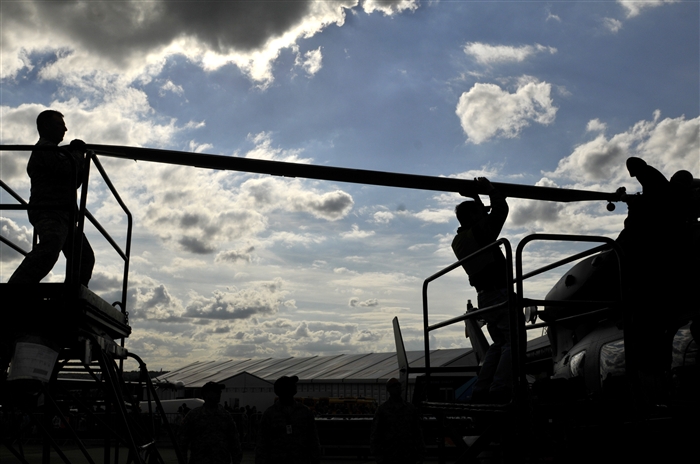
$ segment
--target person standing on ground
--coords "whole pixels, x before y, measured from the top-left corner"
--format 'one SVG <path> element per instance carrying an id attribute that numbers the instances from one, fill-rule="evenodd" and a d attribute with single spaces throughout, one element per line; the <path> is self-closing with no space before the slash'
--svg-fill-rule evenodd
<path id="1" fill-rule="evenodd" d="M 280 400 L 265 411 L 262 417 L 255 461 L 256 464 L 320 464 L 320 446 L 313 414 L 307 407 L 295 401 L 294 396 L 297 392 L 298 376 L 289 377 L 283 376 L 274 382 L 274 391 Z"/>
<path id="2" fill-rule="evenodd" d="M 234 421 L 230 414 L 219 404 L 223 386 L 213 382 L 208 382 L 202 388 L 202 393 L 205 404 L 190 411 L 185 417 L 179 431 L 179 443 L 185 459 L 190 451 L 189 464 L 240 464 L 243 456 L 238 432 Z"/>
<path id="3" fill-rule="evenodd" d="M 38 236 L 39 242 L 25 258 L 9 279 L 8 283 L 24 284 L 31 283 L 39 283 L 51 270 L 55 264 L 61 251 L 68 257 L 72 251 L 72 244 L 69 239 L 71 229 L 77 225 L 71 222 L 71 209 L 76 208 L 75 199 L 75 190 L 81 185 L 85 150 L 83 141 L 75 139 L 71 142 L 69 148 L 72 159 L 59 150 L 36 150 L 32 152 L 27 167 L 27 172 L 31 180 L 30 207 L 39 207 L 43 209 L 28 209 L 29 220 Z M 62 114 L 54 110 L 46 110 L 39 114 L 36 121 L 40 138 L 36 145 L 55 147 L 62 141 L 67 130 Z M 80 283 L 86 287 L 91 277 L 95 259 L 92 249 L 83 233 L 82 240 L 82 251 L 80 259 Z"/>
<path id="4" fill-rule="evenodd" d="M 390 398 L 381 404 L 374 415 L 370 440 L 370 449 L 378 464 L 414 464 L 423 462 L 425 450 L 420 423 L 420 418 L 417 408 L 401 398 L 401 382 L 395 378 L 390 378 L 386 385 Z"/>
<path id="5" fill-rule="evenodd" d="M 464 201 L 455 208 L 455 213 L 460 225 L 452 244 L 453 251 L 458 259 L 463 259 L 498 239 L 509 211 L 505 196 L 494 187 L 486 177 L 478 177 L 477 181 L 490 198 L 490 211 L 483 205 L 477 195 L 473 197 L 475 201 Z M 508 309 L 503 308 L 482 315 L 493 342 L 486 353 L 478 378 L 473 390 L 472 401 L 476 403 L 507 403 L 512 395 L 510 327 Z M 462 264 L 469 277 L 470 284 L 476 289 L 479 309 L 484 309 L 507 301 L 509 293 L 507 286 L 506 268 L 507 262 L 499 246 L 490 250 Z"/>

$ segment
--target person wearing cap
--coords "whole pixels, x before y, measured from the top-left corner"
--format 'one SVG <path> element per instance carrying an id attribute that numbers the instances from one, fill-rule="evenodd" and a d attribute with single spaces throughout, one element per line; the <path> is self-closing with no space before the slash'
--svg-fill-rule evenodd
<path id="1" fill-rule="evenodd" d="M 179 431 L 179 441 L 185 460 L 190 450 L 189 464 L 240 464 L 243 456 L 238 432 L 232 416 L 219 404 L 223 386 L 214 382 L 208 382 L 202 388 L 202 394 L 205 404 L 190 411 L 185 417 Z"/>
<path id="2" fill-rule="evenodd" d="M 404 401 L 401 395 L 401 384 L 399 380 L 391 377 L 385 385 L 390 398 L 380 405 L 375 414 L 373 420 L 370 441 L 370 450 L 378 464 L 414 464 L 422 462 L 425 454 L 425 449 L 420 424 L 420 418 L 417 408 L 410 403 Z"/>
<path id="3" fill-rule="evenodd" d="M 294 396 L 297 392 L 298 376 L 282 376 L 275 381 L 274 386 L 275 393 L 278 397 L 278 401 L 267 409 L 262 416 L 255 460 L 255 464 L 320 464 L 320 446 L 313 414 L 307 407 L 295 401 Z"/>
<path id="4" fill-rule="evenodd" d="M 458 259 L 462 259 L 497 240 L 506 220 L 509 210 L 505 197 L 484 176 L 476 179 L 482 189 L 490 196 L 490 212 L 481 202 L 478 195 L 472 196 L 473 200 L 460 203 L 454 210 L 460 225 L 452 243 L 453 251 Z M 503 403 L 509 401 L 512 387 L 510 334 L 509 314 L 506 307 L 483 315 L 493 342 L 487 351 L 476 383 L 473 390 L 472 401 L 481 402 Z M 477 291 L 478 308 L 483 309 L 507 301 L 509 292 L 507 285 L 506 270 L 507 262 L 499 246 L 462 264 L 469 277 L 469 282 Z"/>

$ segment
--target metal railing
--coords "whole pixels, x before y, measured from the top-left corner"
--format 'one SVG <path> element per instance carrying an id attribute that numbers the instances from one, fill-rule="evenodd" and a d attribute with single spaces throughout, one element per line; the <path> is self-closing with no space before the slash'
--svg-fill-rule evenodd
<path id="1" fill-rule="evenodd" d="M 553 234 L 532 234 L 522 239 L 516 249 L 516 271 L 517 301 L 521 309 L 527 306 L 554 306 L 570 308 L 585 307 L 591 307 L 604 308 L 558 319 L 558 321 L 589 317 L 591 314 L 608 312 L 612 308 L 620 307 L 622 311 L 622 319 L 625 327 L 624 334 L 626 353 L 627 375 L 631 372 L 636 359 L 631 338 L 634 328 L 633 314 L 625 303 L 626 299 L 623 280 L 622 263 L 623 258 L 621 249 L 615 241 L 607 237 L 597 236 Z M 528 279 L 603 251 L 612 251 L 617 257 L 619 294 L 619 300 L 550 300 L 524 298 L 523 282 Z M 586 243 L 603 243 L 598 246 L 570 256 L 524 274 L 523 269 L 523 250 L 530 243 L 535 241 L 581 242 Z M 524 330 L 530 330 L 549 326 L 549 322 L 527 325 Z"/>
<path id="2" fill-rule="evenodd" d="M 423 312 L 424 334 L 425 367 L 419 370 L 412 368 L 413 372 L 425 372 L 428 385 L 431 373 L 443 373 L 477 371 L 478 367 L 469 368 L 461 367 L 432 367 L 430 361 L 430 346 L 429 335 L 432 331 L 484 315 L 484 314 L 507 308 L 509 316 L 510 327 L 517 327 L 517 313 L 514 309 L 513 279 L 512 252 L 508 239 L 499 239 L 454 263 L 429 277 L 423 282 Z M 506 266 L 505 267 L 506 287 L 509 291 L 507 301 L 498 304 L 468 312 L 459 316 L 433 324 L 429 324 L 428 286 L 431 282 L 460 267 L 465 263 L 475 259 L 481 255 L 501 246 L 502 244 L 505 251 Z M 512 364 L 514 381 L 516 377 L 516 373 L 520 371 L 518 367 L 518 357 L 516 351 L 512 347 L 517 346 L 520 335 L 517 330 L 510 330 Z"/>
<path id="3" fill-rule="evenodd" d="M 509 315 L 513 388 L 513 401 L 524 398 L 527 393 L 527 382 L 524 369 L 526 346 L 526 330 L 540 328 L 550 324 L 543 323 L 526 326 L 523 315 L 523 309 L 527 306 L 559 306 L 571 308 L 593 306 L 622 307 L 622 314 L 625 325 L 625 346 L 634 346 L 629 341 L 633 327 L 633 314 L 623 303 L 625 299 L 621 268 L 622 252 L 613 239 L 597 236 L 542 234 L 533 234 L 522 239 L 516 250 L 516 274 L 514 279 L 511 246 L 507 239 L 501 239 L 456 262 L 427 278 L 423 285 L 423 308 L 425 363 L 425 368 L 411 368 L 411 372 L 425 373 L 428 384 L 432 373 L 450 373 L 477 371 L 479 367 L 432 367 L 430 363 L 430 332 L 457 323 L 482 316 L 487 313 L 507 308 Z M 473 311 L 433 324 L 429 324 L 428 287 L 429 283 L 460 267 L 466 262 L 473 260 L 480 255 L 503 245 L 506 262 L 506 287 L 510 293 L 506 302 Z M 607 301 L 571 300 L 565 301 L 524 298 L 523 281 L 560 267 L 606 250 L 612 250 L 617 257 L 620 295 L 619 300 Z M 601 245 L 567 257 L 524 274 L 523 269 L 523 251 L 526 245 L 536 240 L 549 241 L 603 243 Z M 629 358 L 626 351 L 628 374 L 633 368 L 635 357 L 633 352 Z M 592 313 L 588 312 L 584 314 L 569 316 L 568 320 L 580 317 L 586 317 Z M 517 291 L 512 291 L 515 282 Z"/>
<path id="4" fill-rule="evenodd" d="M 124 262 L 121 301 L 113 302 L 114 306 L 119 305 L 122 313 L 126 315 L 126 306 L 132 230 L 133 222 L 132 215 L 119 195 L 97 157 L 94 151 L 88 150 L 85 157 L 85 164 L 81 173 L 74 169 L 75 175 L 74 179 L 77 186 L 78 175 L 82 175 L 80 203 L 78 210 L 72 204 L 68 212 L 72 223 L 78 225 L 70 230 L 68 239 L 74 244 L 71 255 L 67 256 L 66 271 L 66 284 L 79 282 L 80 264 L 80 256 L 82 252 L 82 238 L 86 217 L 117 253 Z M 127 227 L 125 245 L 123 250 L 100 223 L 87 209 L 88 187 L 91 161 L 95 165 L 104 182 L 127 217 Z M 0 151 L 61 151 L 74 166 L 76 162 L 66 147 L 26 145 L 0 145 Z M 0 179 L 0 186 L 20 204 L 0 204 L 0 210 L 18 210 L 47 209 L 47 207 L 32 206 L 8 185 Z M 29 253 L 7 238 L 0 236 L 0 241 L 25 256 Z M 35 233 L 32 245 L 36 245 L 37 238 Z"/>

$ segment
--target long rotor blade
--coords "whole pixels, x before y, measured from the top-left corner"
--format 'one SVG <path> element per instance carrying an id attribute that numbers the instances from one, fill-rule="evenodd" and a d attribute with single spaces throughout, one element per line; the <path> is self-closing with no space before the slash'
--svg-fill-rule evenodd
<path id="1" fill-rule="evenodd" d="M 313 165 L 227 156 L 135 147 L 88 144 L 86 148 L 104 156 L 221 170 L 230 170 L 288 177 L 293 177 L 392 187 L 449 192 L 458 192 L 471 195 L 485 193 L 480 185 L 472 180 L 355 169 Z M 493 182 L 492 184 L 507 197 L 560 202 L 589 201 L 619 201 L 617 193 L 610 193 L 549 187 L 545 187 Z M 31 146 L 15 146 L 16 149 L 31 149 Z M 11 149 L 11 146 L 3 146 L 3 150 Z"/>

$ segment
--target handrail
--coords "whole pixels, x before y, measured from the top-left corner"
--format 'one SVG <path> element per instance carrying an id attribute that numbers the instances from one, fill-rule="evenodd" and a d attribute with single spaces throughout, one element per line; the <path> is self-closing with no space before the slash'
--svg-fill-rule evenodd
<path id="1" fill-rule="evenodd" d="M 527 278 L 569 263 L 575 260 L 583 258 L 604 250 L 611 250 L 616 254 L 618 269 L 620 296 L 620 301 L 612 301 L 598 300 L 594 301 L 582 300 L 561 301 L 553 300 L 529 300 L 532 302 L 550 305 L 571 306 L 587 306 L 592 304 L 621 305 L 623 318 L 626 367 L 625 371 L 628 379 L 636 373 L 636 356 L 631 338 L 633 331 L 633 315 L 631 309 L 625 304 L 626 300 L 622 269 L 623 252 L 615 240 L 608 237 L 598 236 L 555 234 L 532 234 L 522 239 L 516 249 L 516 280 L 517 294 L 519 301 L 523 301 L 523 281 Z M 535 240 L 548 241 L 603 243 L 602 245 L 577 254 L 571 257 L 560 260 L 554 263 L 524 275 L 522 267 L 522 254 L 526 245 Z"/>
<path id="2" fill-rule="evenodd" d="M 430 351 L 429 332 L 438 329 L 506 307 L 510 316 L 509 321 L 511 327 L 517 327 L 517 313 L 513 309 L 514 305 L 512 287 L 513 289 L 512 255 L 510 243 L 507 239 L 501 238 L 452 264 L 425 279 L 422 292 L 423 302 L 424 340 L 426 381 L 429 385 L 431 372 L 430 359 Z M 429 283 L 459 267 L 464 263 L 473 259 L 484 253 L 501 246 L 502 244 L 505 250 L 506 266 L 506 288 L 510 289 L 506 302 L 501 303 L 485 308 L 480 308 L 476 311 L 472 311 L 436 324 L 429 325 L 428 308 L 428 287 Z M 519 335 L 517 330 L 510 330 L 513 373 L 520 370 L 515 368 L 519 358 L 515 355 L 513 347 L 517 346 Z M 512 379 L 517 382 L 515 374 Z"/>
<path id="3" fill-rule="evenodd" d="M 523 281 L 548 271 L 606 250 L 613 250 L 618 258 L 618 267 L 621 267 L 622 252 L 614 240 L 607 237 L 577 235 L 533 234 L 524 238 L 520 241 L 516 250 L 516 274 L 514 279 L 511 246 L 507 239 L 499 239 L 470 255 L 444 268 L 426 279 L 423 284 L 423 304 L 425 368 L 419 370 L 426 373 L 427 382 L 430 383 L 430 374 L 441 370 L 430 366 L 430 353 L 429 332 L 500 309 L 508 308 L 510 327 L 516 330 L 510 329 L 514 401 L 525 394 L 527 385 L 524 368 L 526 345 L 526 329 L 521 313 L 525 305 L 542 304 L 575 307 L 604 304 L 611 306 L 625 302 L 624 287 L 620 270 L 620 301 L 606 301 L 568 301 L 546 300 L 524 298 Z M 501 245 L 505 248 L 506 260 L 506 288 L 510 289 L 509 296 L 506 302 L 469 312 L 431 325 L 428 316 L 428 287 L 429 283 L 459 267 L 465 262 L 474 259 L 479 255 Z M 535 240 L 565 241 L 572 242 L 603 243 L 603 244 L 567 257 L 524 274 L 522 267 L 522 257 L 524 246 Z M 631 327 L 632 315 L 623 303 L 623 316 L 626 328 Z M 625 333 L 626 345 L 630 347 L 628 329 Z M 516 286 L 516 293 L 512 292 L 514 282 Z M 547 324 L 539 324 L 531 328 L 541 327 Z"/>
<path id="4" fill-rule="evenodd" d="M 114 196 L 116 200 L 126 214 L 127 218 L 127 228 L 126 247 L 123 253 L 109 237 L 109 239 L 124 261 L 122 297 L 121 304 L 122 313 L 126 314 L 126 300 L 128 285 L 128 276 L 130 261 L 131 242 L 133 223 L 133 216 L 113 185 L 96 155 L 93 155 L 93 160 L 98 170 L 102 176 L 106 184 Z M 95 224 L 90 214 L 91 222 Z"/>
<path id="5" fill-rule="evenodd" d="M 122 313 L 126 315 L 126 303 L 131 241 L 133 222 L 132 215 L 117 192 L 107 174 L 93 151 L 88 151 L 85 158 L 86 162 L 85 167 L 82 172 L 81 198 L 77 213 L 77 220 L 75 222 L 76 208 L 70 207 L 71 220 L 73 224 L 77 222 L 77 227 L 71 229 L 68 240 L 74 240 L 73 253 L 67 257 L 66 270 L 66 283 L 78 282 L 80 259 L 74 259 L 82 253 L 82 234 L 86 217 L 113 248 L 124 262 L 124 269 L 122 291 L 122 299 L 119 303 Z M 126 215 L 127 219 L 127 233 L 125 251 L 120 247 L 106 230 L 92 214 L 88 211 L 86 206 L 89 180 L 89 168 L 91 159 L 95 165 L 105 183 Z M 0 186 L 12 196 L 20 204 L 0 204 L 0 209 L 15 210 L 46 209 L 46 207 L 36 207 L 32 206 L 4 182 L 0 179 Z M 75 162 L 66 147 L 24 145 L 6 146 L 0 145 L 0 151 L 32 151 L 36 150 L 53 151 L 57 150 L 63 152 L 71 163 Z M 0 237 L 1 241 L 25 256 L 28 253 L 5 237 Z"/>

